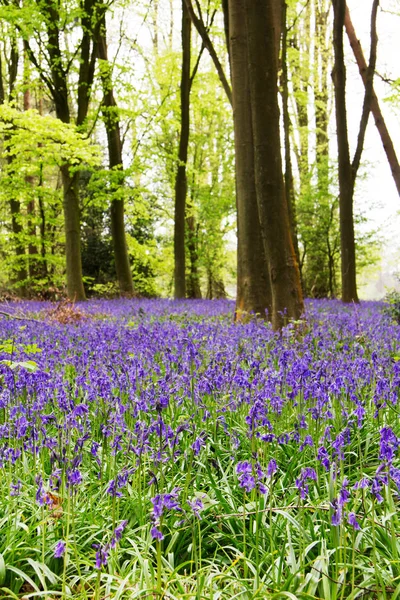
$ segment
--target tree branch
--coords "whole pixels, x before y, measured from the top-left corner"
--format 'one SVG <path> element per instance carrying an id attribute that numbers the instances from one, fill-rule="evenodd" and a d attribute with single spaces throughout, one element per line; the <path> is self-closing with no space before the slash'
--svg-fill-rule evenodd
<path id="1" fill-rule="evenodd" d="M 373 92 L 373 81 L 376 64 L 378 39 L 377 35 L 376 26 L 377 12 L 379 4 L 379 0 L 373 0 L 373 3 L 371 15 L 370 53 L 369 62 L 366 74 L 365 85 L 365 92 L 362 113 L 360 123 L 357 145 L 352 164 L 353 183 L 355 182 L 361 159 L 369 117 L 371 111 L 371 107 Z"/>
<path id="2" fill-rule="evenodd" d="M 196 14 L 191 0 L 185 0 L 186 5 L 192 22 L 202 39 L 204 45 L 208 51 L 212 59 L 229 102 L 232 106 L 232 91 L 227 79 L 225 73 L 217 55 L 215 48 L 208 34 L 208 32 L 202 17 L 199 18 Z"/>

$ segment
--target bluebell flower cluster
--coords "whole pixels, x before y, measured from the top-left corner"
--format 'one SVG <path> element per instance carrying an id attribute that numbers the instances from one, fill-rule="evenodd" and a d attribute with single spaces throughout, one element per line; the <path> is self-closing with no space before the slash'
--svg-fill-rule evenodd
<path id="1" fill-rule="evenodd" d="M 124 530 L 132 526 L 125 521 L 114 527 L 119 518 L 141 513 L 152 539 L 160 541 L 170 534 L 176 516 L 190 514 L 202 528 L 206 513 L 225 494 L 224 481 L 227 477 L 233 494 L 243 502 L 243 492 L 264 495 L 263 501 L 285 505 L 286 497 L 301 499 L 300 507 L 317 500 L 330 508 L 328 522 L 335 527 L 346 523 L 356 530 L 364 525 L 364 499 L 383 509 L 386 493 L 400 495 L 400 477 L 398 408 L 400 393 L 400 361 L 393 360 L 400 348 L 400 328 L 390 322 L 377 305 L 344 308 L 334 301 L 308 302 L 303 331 L 290 324 L 279 335 L 255 319 L 236 326 L 231 320 L 233 306 L 230 301 L 201 302 L 126 299 L 117 301 L 89 301 L 83 308 L 89 318 L 78 324 L 65 325 L 46 321 L 46 305 L 22 302 L 15 310 L 38 314 L 40 323 L 27 321 L 23 330 L 20 322 L 0 318 L 0 338 L 15 340 L 15 358 L 21 361 L 34 359 L 38 366 L 34 372 L 0 363 L 0 458 L 2 509 L 19 506 L 26 494 L 49 528 L 49 552 L 61 559 L 67 547 L 63 537 L 67 499 L 71 505 L 92 501 L 90 490 L 96 489 L 108 514 L 99 515 L 96 526 L 104 532 L 104 518 L 108 526 L 103 538 L 92 538 L 87 548 L 97 569 L 105 567 Z M 354 454 L 368 450 L 368 464 L 355 465 Z M 43 352 L 31 355 L 28 347 L 35 342 Z M 335 486 L 334 499 L 327 492 L 331 478 Z M 202 492 L 216 496 L 203 504 Z M 218 493 L 203 488 L 211 480 Z M 11 357 L 0 348 L 0 361 Z M 282 475 L 283 486 L 274 486 Z"/>

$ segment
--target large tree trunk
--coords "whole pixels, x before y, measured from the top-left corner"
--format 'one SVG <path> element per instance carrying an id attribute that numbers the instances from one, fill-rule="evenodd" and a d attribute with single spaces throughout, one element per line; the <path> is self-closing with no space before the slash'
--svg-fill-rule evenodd
<path id="1" fill-rule="evenodd" d="M 236 187 L 237 219 L 237 283 L 236 320 L 241 320 L 247 313 L 254 313 L 265 317 L 266 309 L 270 316 L 272 306 L 269 275 L 261 234 L 258 211 L 255 184 L 253 134 L 250 106 L 247 54 L 247 34 L 245 17 L 246 13 L 245 0 L 240 0 L 235 2 L 229 2 L 229 25 L 234 127 L 235 135 Z"/>
<path id="2" fill-rule="evenodd" d="M 175 184 L 175 211 L 174 234 L 174 298 L 184 298 L 186 294 L 185 251 L 185 221 L 187 186 L 187 180 L 186 167 L 188 151 L 190 124 L 189 116 L 191 79 L 190 72 L 191 42 L 191 20 L 187 9 L 185 0 L 182 0 L 182 66 L 180 90 L 181 110 L 181 125 L 178 156 L 178 166 Z"/>
<path id="3" fill-rule="evenodd" d="M 265 251 L 269 266 L 272 294 L 272 322 L 274 329 L 279 329 L 290 319 L 299 319 L 303 310 L 303 303 L 299 271 L 291 237 L 287 204 L 284 195 L 279 124 L 278 85 L 278 68 L 273 0 L 245 0 L 247 26 L 249 81 L 253 134 L 255 177 L 258 210 Z"/>
<path id="4" fill-rule="evenodd" d="M 109 163 L 109 168 L 120 174 L 111 188 L 111 232 L 113 244 L 116 270 L 120 292 L 125 295 L 132 295 L 134 290 L 125 232 L 124 215 L 124 199 L 118 196 L 118 189 L 124 185 L 123 172 L 122 146 L 118 110 L 113 91 L 111 68 L 108 59 L 106 32 L 106 20 L 104 15 L 98 41 L 98 58 L 105 62 L 100 70 L 103 90 L 102 112 L 107 135 Z"/>
<path id="5" fill-rule="evenodd" d="M 63 204 L 65 237 L 67 293 L 69 298 L 75 301 L 85 300 L 85 294 L 82 277 L 82 272 L 80 238 L 80 214 L 78 194 L 78 176 L 76 172 L 72 175 L 69 164 L 64 164 L 61 169 L 63 188 Z M 47 16 L 46 22 L 48 39 L 47 48 L 50 60 L 51 82 L 50 90 L 54 100 L 57 118 L 66 123 L 70 123 L 70 113 L 68 100 L 69 96 L 68 91 L 67 74 L 63 67 L 62 55 L 60 46 L 59 15 L 56 4 L 51 0 L 46 0 L 43 6 Z M 86 85 L 84 90 L 80 89 L 79 96 L 81 101 L 86 99 L 89 92 Z M 78 107 L 79 124 L 83 124 L 84 116 L 81 106 Z M 80 64 L 81 73 L 84 65 Z M 86 43 L 85 51 L 80 54 L 86 53 Z"/>
<path id="6" fill-rule="evenodd" d="M 70 174 L 70 166 L 66 164 L 61 167 L 61 173 L 63 188 L 63 206 L 64 214 L 66 262 L 67 292 L 70 299 L 74 301 L 80 301 L 85 299 L 85 293 L 83 285 L 81 255 L 80 226 L 80 211 L 77 187 L 77 177 Z"/>
<path id="7" fill-rule="evenodd" d="M 346 72 L 344 60 L 343 35 L 343 30 L 346 4 L 345 0 L 333 0 L 334 14 L 334 22 L 333 35 L 334 41 L 335 63 L 333 75 L 335 91 L 336 125 L 337 129 L 338 156 L 339 170 L 339 191 L 341 254 L 342 296 L 343 302 L 358 302 L 356 279 L 356 261 L 353 208 L 354 181 L 350 159 L 347 123 L 346 98 Z"/>
<path id="8" fill-rule="evenodd" d="M 380 108 L 377 96 L 372 90 L 371 107 L 371 111 L 373 115 L 377 129 L 379 133 L 384 150 L 386 154 L 387 158 L 398 193 L 400 196 L 400 167 L 393 143 Z M 356 34 L 349 12 L 348 7 L 346 7 L 345 19 L 344 23 L 349 40 L 351 46 L 363 81 L 365 86 L 367 83 L 367 77 L 368 67 L 359 41 Z"/>

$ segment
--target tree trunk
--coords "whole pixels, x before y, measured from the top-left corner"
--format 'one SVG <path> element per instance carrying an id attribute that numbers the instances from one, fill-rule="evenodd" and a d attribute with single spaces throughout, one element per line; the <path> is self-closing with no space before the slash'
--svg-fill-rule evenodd
<path id="1" fill-rule="evenodd" d="M 261 234 L 255 185 L 253 134 L 251 115 L 247 55 L 247 34 L 245 17 L 246 13 L 245 0 L 229 2 L 229 25 L 234 127 L 235 138 L 236 188 L 237 220 L 237 277 L 236 320 L 240 320 L 248 313 L 258 314 L 265 318 L 267 309 L 270 318 L 272 307 L 269 274 Z"/>
<path id="2" fill-rule="evenodd" d="M 174 233 L 174 298 L 184 298 L 186 294 L 185 249 L 185 221 L 187 186 L 187 180 L 186 167 L 188 151 L 190 124 L 190 117 L 189 113 L 190 105 L 190 94 L 191 82 L 190 69 L 191 47 L 191 20 L 187 9 L 185 0 L 182 0 L 182 66 L 180 90 L 181 112 L 181 125 L 178 156 L 178 166 L 175 184 L 175 210 Z"/>
<path id="3" fill-rule="evenodd" d="M 278 85 L 278 64 L 274 25 L 273 0 L 245 0 L 248 47 L 247 45 L 253 137 L 256 195 L 265 252 L 269 266 L 272 294 L 272 322 L 274 329 L 280 329 L 288 319 L 299 319 L 303 310 L 303 303 L 299 271 L 291 237 L 287 204 L 284 195 L 279 124 Z"/>
<path id="4" fill-rule="evenodd" d="M 46 279 L 48 275 L 48 270 L 46 256 L 46 218 L 43 200 L 42 193 L 43 195 L 43 170 L 41 166 L 40 171 L 38 186 L 38 199 L 40 218 L 40 243 L 41 265 L 41 276 Z"/>
<path id="5" fill-rule="evenodd" d="M 339 197 L 340 219 L 341 253 L 342 297 L 343 302 L 358 302 L 356 279 L 356 259 L 354 229 L 353 206 L 354 182 L 350 157 L 348 138 L 346 102 L 346 73 L 344 59 L 343 36 L 343 30 L 346 4 L 345 0 L 333 0 L 334 14 L 334 22 L 333 31 L 335 62 L 333 75 L 335 91 L 336 122 L 337 132 L 339 175 Z"/>
<path id="6" fill-rule="evenodd" d="M 113 181 L 114 174 L 111 172 L 111 232 L 113 244 L 116 270 L 120 292 L 125 295 L 132 295 L 134 290 L 125 232 L 124 215 L 124 198 L 118 196 L 119 189 L 124 186 L 122 148 L 118 110 L 113 91 L 111 67 L 108 60 L 106 32 L 106 20 L 104 15 L 98 41 L 98 58 L 104 62 L 100 71 L 103 90 L 102 113 L 107 135 L 109 163 L 110 170 L 115 172 L 115 182 Z"/>
<path id="7" fill-rule="evenodd" d="M 193 215 L 186 215 L 187 235 L 187 245 L 189 253 L 190 264 L 187 282 L 187 298 L 199 299 L 202 297 L 198 270 L 198 261 L 197 240 L 195 219 Z"/>
<path id="8" fill-rule="evenodd" d="M 64 164 L 61 168 L 61 174 L 63 186 L 63 205 L 65 238 L 67 292 L 69 299 L 76 301 L 86 300 L 82 277 L 81 251 L 80 244 L 80 213 L 77 189 L 78 175 L 70 173 L 70 165 Z M 60 46 L 59 15 L 56 5 L 50 0 L 46 0 L 43 6 L 48 17 L 46 22 L 48 39 L 47 47 L 50 60 L 51 82 L 51 91 L 54 101 L 57 118 L 66 123 L 70 123 L 70 113 L 68 100 L 69 96 L 68 91 L 67 74 L 63 67 L 62 55 Z M 78 109 L 79 121 L 83 123 L 83 111 Z M 80 95 L 81 99 L 88 94 L 87 88 L 85 94 L 81 90 Z"/>
<path id="9" fill-rule="evenodd" d="M 287 8 L 286 2 L 284 2 L 282 13 L 282 25 L 283 37 L 282 41 L 281 78 L 283 118 L 284 134 L 285 160 L 285 174 L 284 178 L 285 186 L 285 195 L 288 207 L 290 228 L 292 239 L 297 261 L 299 264 L 299 251 L 297 231 L 296 205 L 294 183 L 291 156 L 291 145 L 290 141 L 291 125 L 289 111 L 289 95 L 288 80 L 287 57 L 287 24 L 286 20 Z"/>
<path id="10" fill-rule="evenodd" d="M 34 279 L 40 276 L 40 267 L 38 261 L 38 252 L 36 244 L 35 203 L 35 199 L 33 195 L 28 201 L 27 208 L 28 219 L 27 223 L 28 245 L 28 252 L 29 260 L 28 264 L 29 268 L 29 275 L 30 279 Z M 29 63 L 25 47 L 24 58 L 24 88 L 23 101 L 24 111 L 28 111 L 31 107 L 30 94 L 30 82 Z M 25 183 L 31 188 L 32 194 L 34 191 L 34 177 L 31 175 L 25 175 Z"/>
<path id="11" fill-rule="evenodd" d="M 371 111 L 373 115 L 377 129 L 379 133 L 384 150 L 386 154 L 387 158 L 398 193 L 400 196 L 400 167 L 393 143 L 380 108 L 378 99 L 374 91 L 372 91 L 371 106 Z M 346 6 L 345 21 L 345 26 L 349 41 L 359 68 L 360 73 L 365 86 L 367 81 L 367 73 L 368 67 L 359 41 L 356 34 L 350 15 L 348 8 Z"/>
<path id="12" fill-rule="evenodd" d="M 63 188 L 63 206 L 64 212 L 66 256 L 67 293 L 69 298 L 74 301 L 80 301 L 85 299 L 85 293 L 83 285 L 81 255 L 80 228 L 80 212 L 77 188 L 77 179 L 75 175 L 71 175 L 69 165 L 66 164 L 61 167 L 61 173 Z"/>
<path id="13" fill-rule="evenodd" d="M 227 97 L 232 106 L 232 91 L 229 84 L 222 66 L 217 55 L 215 48 L 209 36 L 206 26 L 201 17 L 199 18 L 196 14 L 191 0 L 182 0 L 186 5 L 191 21 L 197 30 L 202 40 L 204 46 L 208 51 L 216 69 L 220 80 Z"/>
<path id="14" fill-rule="evenodd" d="M 26 287 L 27 275 L 25 246 L 22 240 L 23 232 L 23 227 L 21 221 L 20 201 L 15 198 L 11 198 L 9 202 L 11 217 L 12 236 L 15 250 L 15 264 L 12 277 L 18 288 L 19 293 L 23 296 L 26 294 Z M 7 66 L 9 80 L 8 101 L 11 102 L 14 97 L 14 89 L 17 76 L 19 55 L 18 50 L 17 43 L 14 38 L 11 42 L 10 60 Z M 1 74 L 0 99 L 2 105 L 6 100 L 6 95 Z M 13 160 L 12 155 L 7 155 L 7 163 L 10 168 Z M 1 55 L 0 57 L 0 73 L 2 72 Z"/>
<path id="15" fill-rule="evenodd" d="M 330 50 L 326 40 L 328 25 L 328 16 L 329 12 L 326 5 L 326 0 L 317 0 L 315 8 L 315 49 L 316 55 L 314 73 L 315 80 L 314 85 L 315 122 L 316 130 L 316 160 L 318 183 L 318 188 L 322 197 L 329 197 L 329 179 L 328 175 L 329 159 L 329 151 L 328 128 L 329 121 L 328 102 L 328 70 Z"/>

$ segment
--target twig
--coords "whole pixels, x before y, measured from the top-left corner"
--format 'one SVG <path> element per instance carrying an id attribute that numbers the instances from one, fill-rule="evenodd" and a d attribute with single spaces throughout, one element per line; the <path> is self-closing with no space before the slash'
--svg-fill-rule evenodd
<path id="1" fill-rule="evenodd" d="M 36 322 L 39 323 L 43 323 L 40 320 L 28 317 L 23 317 L 16 315 L 11 314 L 4 311 L 0 311 L 0 315 L 5 316 L 11 319 L 19 320 Z"/>

